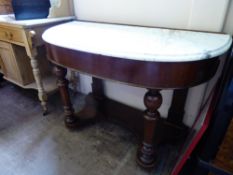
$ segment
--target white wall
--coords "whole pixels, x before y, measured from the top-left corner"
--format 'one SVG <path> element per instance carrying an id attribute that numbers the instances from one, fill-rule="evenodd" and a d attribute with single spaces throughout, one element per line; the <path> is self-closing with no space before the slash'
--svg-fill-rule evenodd
<path id="1" fill-rule="evenodd" d="M 229 0 L 74 0 L 74 7 L 76 16 L 80 20 L 96 21 L 103 22 L 117 23 L 150 26 L 173 28 L 187 29 L 209 31 L 218 32 L 222 31 L 223 26 L 227 10 Z M 143 98 L 146 90 L 141 88 L 131 87 L 121 84 L 107 81 L 105 82 L 106 94 L 107 96 L 121 102 L 140 109 L 144 109 Z M 186 111 L 184 122 L 190 126 L 199 109 L 203 99 L 206 88 L 206 83 L 190 89 L 185 109 Z M 162 105 L 159 110 L 162 116 L 166 118 L 168 109 L 170 106 L 173 91 L 162 91 L 163 98 L 164 100 Z M 81 91 L 87 93 L 91 91 L 90 81 L 92 80 L 87 76 L 81 76 Z"/>
<path id="2" fill-rule="evenodd" d="M 164 27 L 175 28 L 192 29 L 214 31 L 221 31 L 228 3 L 229 0 L 74 0 L 74 4 L 75 12 L 78 18 L 79 19 L 83 20 L 100 21 L 117 23 L 132 24 L 150 26 Z"/>

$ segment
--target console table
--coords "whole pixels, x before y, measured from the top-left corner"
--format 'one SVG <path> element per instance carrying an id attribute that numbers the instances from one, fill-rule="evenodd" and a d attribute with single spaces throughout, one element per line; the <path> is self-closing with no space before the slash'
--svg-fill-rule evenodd
<path id="1" fill-rule="evenodd" d="M 69 68 L 92 76 L 98 79 L 111 80 L 139 87 L 147 88 L 148 90 L 144 97 L 144 103 L 146 107 L 144 115 L 144 137 L 137 154 L 137 162 L 144 167 L 150 167 L 154 166 L 156 158 L 153 142 L 154 133 L 157 122 L 160 116 L 158 109 L 162 103 L 162 97 L 160 93 L 161 89 L 177 89 L 186 88 L 198 85 L 207 81 L 214 76 L 219 64 L 221 58 L 228 50 L 232 42 L 231 37 L 227 35 L 210 33 L 187 31 L 122 25 L 107 24 L 90 22 L 75 21 L 53 27 L 45 31 L 42 37 L 46 43 L 49 60 L 55 64 L 55 70 L 58 80 L 58 84 L 64 105 L 66 127 L 73 127 L 78 126 L 79 120 L 74 114 L 67 87 L 68 82 L 65 78 L 66 74 L 66 69 Z"/>
<path id="2" fill-rule="evenodd" d="M 0 15 L 0 72 L 3 73 L 5 79 L 13 83 L 18 85 L 23 88 L 30 89 L 36 89 L 38 92 L 38 96 L 44 111 L 44 115 L 47 111 L 47 94 L 57 89 L 56 82 L 53 77 L 54 76 L 49 75 L 48 62 L 46 58 L 46 54 L 43 48 L 44 44 L 41 36 L 44 31 L 50 27 L 59 24 L 70 21 L 74 19 L 74 17 L 66 17 L 42 19 L 24 20 L 15 20 L 13 13 L 8 15 Z"/>

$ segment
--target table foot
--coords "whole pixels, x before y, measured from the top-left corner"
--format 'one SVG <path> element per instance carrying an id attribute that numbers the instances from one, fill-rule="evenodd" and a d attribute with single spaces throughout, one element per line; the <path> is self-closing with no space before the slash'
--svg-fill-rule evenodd
<path id="1" fill-rule="evenodd" d="M 146 107 L 146 110 L 144 114 L 144 136 L 142 144 L 139 148 L 137 155 L 137 163 L 144 168 L 151 168 L 155 166 L 156 162 L 156 158 L 154 146 L 154 136 L 157 123 L 157 122 L 160 117 L 160 113 L 156 110 L 161 106 L 162 102 L 162 97 L 159 91 L 161 90 L 151 90 L 151 89 L 145 94 L 144 99 L 144 103 Z"/>
<path id="2" fill-rule="evenodd" d="M 43 116 L 44 116 L 48 115 L 48 111 L 43 111 Z"/>
<path id="3" fill-rule="evenodd" d="M 43 116 L 47 115 L 48 114 L 48 110 L 47 101 L 48 101 L 47 94 L 46 95 L 45 91 L 38 90 L 38 97 L 40 101 L 41 106 L 43 111 Z"/>
<path id="4" fill-rule="evenodd" d="M 95 110 L 91 107 L 87 105 L 79 112 L 72 115 L 66 116 L 65 119 L 65 123 L 66 127 L 67 127 L 71 129 L 80 129 L 82 128 L 93 124 L 96 123 L 97 119 L 97 114 Z"/>
<path id="5" fill-rule="evenodd" d="M 64 121 L 66 127 L 70 129 L 74 129 L 78 128 L 80 124 L 79 121 L 78 117 L 75 115 L 71 115 L 67 116 L 66 114 Z"/>
<path id="6" fill-rule="evenodd" d="M 156 164 L 156 159 L 155 152 L 153 146 L 149 144 L 143 143 L 141 147 L 139 148 L 136 161 L 137 161 L 138 164 L 142 167 L 147 169 L 148 168 L 153 168 Z"/>

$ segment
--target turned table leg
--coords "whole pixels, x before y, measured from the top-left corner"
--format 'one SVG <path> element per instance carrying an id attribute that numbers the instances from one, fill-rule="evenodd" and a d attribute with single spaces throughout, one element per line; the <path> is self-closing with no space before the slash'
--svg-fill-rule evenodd
<path id="1" fill-rule="evenodd" d="M 55 66 L 54 68 L 54 72 L 57 77 L 58 81 L 58 85 L 59 89 L 63 104 L 65 117 L 65 123 L 68 128 L 75 128 L 77 126 L 78 120 L 75 116 L 74 113 L 74 109 L 73 109 L 68 90 L 68 86 L 69 82 L 65 77 L 67 73 L 67 69 L 63 68 L 59 66 Z"/>
<path id="2" fill-rule="evenodd" d="M 33 73 L 36 83 L 38 92 L 38 96 L 41 103 L 41 105 L 43 109 L 43 114 L 46 115 L 48 111 L 47 106 L 47 95 L 44 89 L 42 81 L 40 72 L 39 68 L 38 61 L 34 56 L 31 56 L 30 59 L 31 64 Z"/>
<path id="3" fill-rule="evenodd" d="M 44 88 L 43 84 L 39 67 L 39 64 L 37 58 L 36 59 L 37 53 L 37 49 L 35 45 L 36 42 L 35 41 L 36 32 L 32 30 L 30 32 L 29 30 L 27 41 L 28 39 L 29 44 L 26 48 L 27 53 L 30 59 L 30 61 L 32 68 L 34 78 L 36 83 L 38 94 L 39 99 L 41 103 L 41 105 L 43 109 L 43 115 L 46 115 L 48 111 L 47 106 L 47 95 Z"/>
<path id="4" fill-rule="evenodd" d="M 162 102 L 162 97 L 159 91 L 161 90 L 153 90 L 149 89 L 149 91 L 145 94 L 144 99 L 144 103 L 146 107 L 146 110 L 144 114 L 144 136 L 142 144 L 139 149 L 138 152 L 137 157 L 137 161 L 142 167 L 149 168 L 154 166 L 156 161 L 155 156 L 155 152 L 153 143 L 155 130 L 157 122 L 157 121 L 160 117 L 160 113 L 156 110 L 161 106 Z"/>

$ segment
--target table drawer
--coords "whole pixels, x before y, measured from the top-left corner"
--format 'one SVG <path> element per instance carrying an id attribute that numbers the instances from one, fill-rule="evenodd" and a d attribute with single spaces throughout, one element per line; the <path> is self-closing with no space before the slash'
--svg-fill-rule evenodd
<path id="1" fill-rule="evenodd" d="M 11 42 L 15 42 L 22 43 L 24 42 L 23 37 L 23 31 L 16 29 L 11 29 L 0 27 L 0 40 Z"/>

